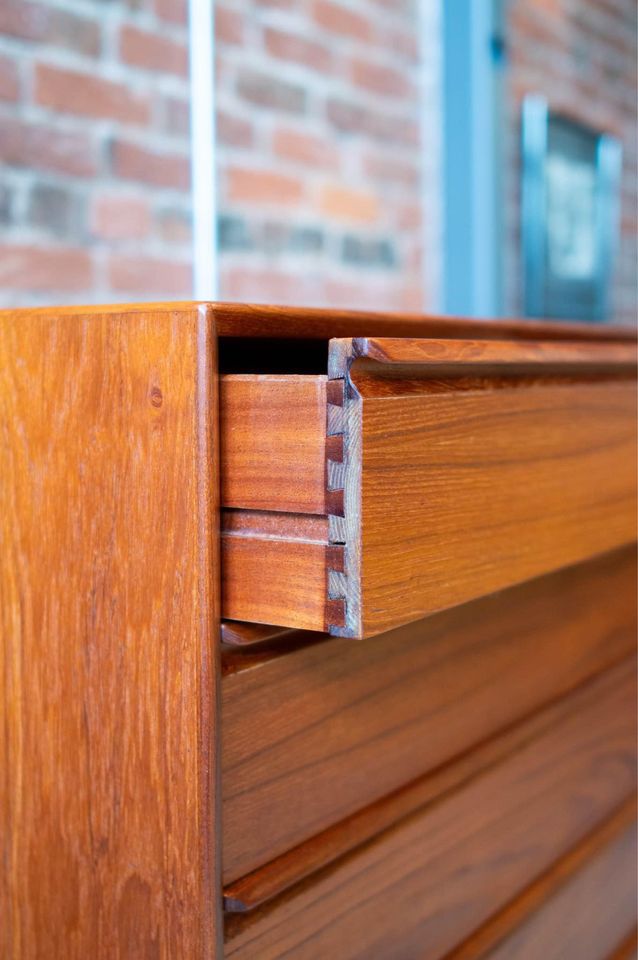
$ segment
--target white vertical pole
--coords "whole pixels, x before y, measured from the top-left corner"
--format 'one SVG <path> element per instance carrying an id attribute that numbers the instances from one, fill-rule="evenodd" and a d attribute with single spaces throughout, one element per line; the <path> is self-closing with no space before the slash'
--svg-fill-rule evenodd
<path id="1" fill-rule="evenodd" d="M 423 248 L 422 266 L 424 278 L 424 289 L 428 298 L 423 308 L 432 313 L 441 312 L 443 299 L 443 213 L 444 179 L 442 150 L 443 146 L 443 121 L 444 99 L 443 66 L 443 10 L 444 0 L 421 0 L 419 7 L 421 66 L 421 124 L 422 138 L 421 161 L 421 200 L 424 213 L 422 230 Z"/>
<path id="2" fill-rule="evenodd" d="M 214 0 L 189 0 L 189 11 L 191 154 L 191 185 L 193 232 L 193 253 L 194 297 L 199 300 L 215 300 L 218 296 L 218 273 L 216 233 L 216 207 L 215 84 Z"/>

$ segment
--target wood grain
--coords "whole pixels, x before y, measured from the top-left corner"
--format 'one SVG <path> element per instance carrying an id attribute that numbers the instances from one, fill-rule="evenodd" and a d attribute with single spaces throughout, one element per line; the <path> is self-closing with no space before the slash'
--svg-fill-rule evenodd
<path id="1" fill-rule="evenodd" d="M 555 711 L 550 706 L 508 727 L 427 774 L 373 803 L 276 858 L 257 870 L 224 887 L 224 909 L 230 913 L 246 913 L 279 896 L 305 878 L 317 872 L 401 821 L 425 805 L 448 794 L 514 753 L 548 728 L 555 717 Z M 516 914 L 520 914 L 521 901 L 517 900 Z M 497 931 L 502 931 L 504 924 L 499 922 Z M 633 817 L 633 804 L 628 814 Z M 491 945 L 496 936 L 490 936 Z"/>
<path id="2" fill-rule="evenodd" d="M 446 956 L 446 960 L 535 960 L 563 960 L 567 957 L 583 960 L 600 960 L 609 956 L 634 927 L 636 922 L 636 802 L 633 796 L 611 818 L 541 876 L 518 897 L 493 917 L 456 950 Z"/>
<path id="3" fill-rule="evenodd" d="M 403 313 L 289 307 L 232 303 L 214 303 L 212 307 L 220 337 L 258 338 L 323 339 L 345 337 L 479 338 L 490 339 L 574 340 L 631 342 L 636 340 L 636 331 L 628 327 L 557 322 L 548 322 L 526 319 L 483 319 Z"/>
<path id="4" fill-rule="evenodd" d="M 324 514 L 328 512 L 326 505 L 326 376 L 290 376 L 230 375 L 221 378 L 220 393 L 221 453 L 222 471 L 221 500 L 223 506 L 297 513 Z"/>
<path id="5" fill-rule="evenodd" d="M 344 602 L 342 598 L 330 598 L 330 572 L 344 570 L 344 547 L 328 542 L 328 516 L 236 510 L 223 512 L 221 530 L 222 592 L 222 610 L 226 618 L 269 624 L 275 623 L 310 630 L 327 630 L 332 624 L 341 627 L 345 624 Z"/>
<path id="6" fill-rule="evenodd" d="M 484 382 L 453 390 L 447 383 L 379 380 L 368 371 L 359 377 L 355 369 L 346 405 L 345 541 L 347 545 L 347 635 L 370 635 L 564 566 L 634 540 L 636 527 L 636 386 L 631 380 Z"/>
<path id="7" fill-rule="evenodd" d="M 224 882 L 231 882 L 471 747 L 633 650 L 636 627 L 635 585 L 637 565 L 632 547 L 365 641 L 332 639 L 287 653 L 287 645 L 274 653 L 245 658 L 245 669 L 235 656 L 232 672 L 222 682 L 222 742 L 224 829 Z"/>
<path id="8" fill-rule="evenodd" d="M 8 960 L 218 957 L 219 914 L 217 747 L 218 606 L 215 345 L 211 311 L 194 307 L 110 311 L 82 310 L 3 313 L 0 319 L 0 796 L 0 955 Z"/>
<path id="9" fill-rule="evenodd" d="M 457 368 L 468 365 L 473 368 L 494 367 L 532 370 L 537 368 L 582 369 L 586 367 L 625 367 L 635 370 L 638 359 L 635 343 L 610 342 L 510 340 L 385 338 L 362 337 L 352 341 L 353 357 L 366 357 L 383 363 L 424 365 L 429 368 L 450 366 Z"/>
<path id="10" fill-rule="evenodd" d="M 607 960 L 637 960 L 638 956 L 638 929 L 634 928 L 633 932 L 627 937 L 625 941 L 621 944 L 608 956 Z"/>
<path id="11" fill-rule="evenodd" d="M 143 304 L 112 304 L 81 308 L 87 316 L 145 312 L 151 309 L 190 310 L 199 305 L 210 307 L 219 337 L 264 338 L 328 339 L 332 337 L 466 337 L 563 340 L 618 341 L 635 342 L 638 334 L 634 328 L 623 325 L 546 321 L 524 318 L 479 319 L 397 312 L 382 312 L 238 303 L 178 301 L 169 303 Z M 36 318 L 49 315 L 49 308 L 32 308 L 21 312 L 25 317 Z M 74 316 L 77 307 L 56 308 L 56 317 Z"/>
<path id="12" fill-rule="evenodd" d="M 371 957 L 404 960 L 441 958 L 535 878 L 580 841 L 635 791 L 634 658 L 579 689 L 552 708 L 556 713 L 545 732 L 489 771 L 409 818 L 271 904 L 243 916 L 230 918 L 226 926 L 226 957 L 267 960 L 285 955 L 289 959 L 339 956 L 340 960 Z"/>
<path id="13" fill-rule="evenodd" d="M 295 632 L 290 628 L 226 620 L 221 622 L 221 640 L 223 644 L 232 647 L 250 647 L 281 639 Z"/>
<path id="14" fill-rule="evenodd" d="M 256 667 L 259 664 L 269 663 L 276 653 L 285 651 L 289 653 L 311 645 L 326 642 L 331 639 L 328 634 L 311 631 L 299 631 L 291 629 L 287 629 L 279 633 L 279 628 L 274 628 L 277 633 L 270 639 L 257 643 L 237 644 L 232 642 L 228 644 L 224 642 L 224 637 L 230 625 L 234 626 L 235 622 L 223 620 L 221 633 L 222 639 L 221 651 L 222 655 L 222 675 L 228 675 Z M 268 631 L 274 629 L 264 625 L 244 624 L 237 622 L 238 626 L 256 627 Z"/>
<path id="15" fill-rule="evenodd" d="M 346 544 L 346 578 L 334 578 L 320 548 L 306 543 L 303 523 L 292 531 L 289 550 L 282 536 L 265 544 L 259 539 L 224 544 L 224 616 L 355 636 L 370 635 L 615 547 L 635 537 L 636 455 L 634 379 L 613 379 L 635 367 L 635 345 L 628 343 L 363 339 L 330 342 L 330 374 L 347 374 L 350 389 L 335 402 L 323 376 L 228 376 L 223 393 L 223 498 L 236 507 L 294 511 L 336 515 L 326 540 Z M 591 372 L 605 368 L 607 379 L 557 379 L 547 375 L 553 370 Z M 526 379 L 478 378 L 485 368 L 527 372 Z M 456 377 L 471 369 L 475 379 L 449 383 L 433 379 L 449 367 Z M 355 366 L 364 357 L 382 361 L 383 375 Z M 407 364 L 417 379 L 392 378 L 393 371 Z M 547 376 L 530 380 L 529 371 L 540 367 Z M 344 380 L 329 380 L 330 388 Z"/>

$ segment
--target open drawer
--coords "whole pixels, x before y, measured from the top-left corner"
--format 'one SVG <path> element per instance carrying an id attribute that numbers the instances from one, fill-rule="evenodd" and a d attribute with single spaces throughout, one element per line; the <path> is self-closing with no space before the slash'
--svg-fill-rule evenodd
<path id="1" fill-rule="evenodd" d="M 635 348 L 632 344 L 607 342 L 387 339 L 331 339 L 326 374 L 229 374 L 222 377 L 222 614 L 226 618 L 326 631 L 343 636 L 371 635 L 617 547 L 634 539 L 636 485 Z"/>

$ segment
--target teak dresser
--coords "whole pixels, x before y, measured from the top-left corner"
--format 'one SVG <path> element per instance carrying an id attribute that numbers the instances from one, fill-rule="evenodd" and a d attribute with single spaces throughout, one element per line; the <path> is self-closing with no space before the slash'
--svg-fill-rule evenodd
<path id="1" fill-rule="evenodd" d="M 636 342 L 634 333 L 609 327 L 415 317 L 185 303 L 9 312 L 0 315 L 0 952 L 1 960 L 276 960 L 608 960 L 635 957 Z"/>

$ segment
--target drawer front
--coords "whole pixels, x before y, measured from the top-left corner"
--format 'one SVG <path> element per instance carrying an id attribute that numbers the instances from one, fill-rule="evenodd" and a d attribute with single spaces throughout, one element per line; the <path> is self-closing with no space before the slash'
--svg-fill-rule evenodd
<path id="1" fill-rule="evenodd" d="M 631 540 L 635 535 L 636 392 L 633 379 L 611 377 L 605 353 L 567 344 L 475 344 L 446 341 L 333 341 L 330 373 L 344 375 L 344 448 L 345 452 L 346 632 L 363 637 L 564 566 Z M 612 347 L 607 360 L 622 360 L 623 348 Z"/>
<path id="2" fill-rule="evenodd" d="M 223 610 L 226 617 L 360 637 L 373 635 L 615 548 L 635 538 L 636 450 L 634 348 L 627 344 L 539 342 L 368 340 L 330 341 L 327 377 L 227 377 L 222 389 L 224 500 L 226 508 L 257 510 L 268 526 L 271 512 L 290 514 L 289 532 L 272 536 L 253 521 L 252 534 L 239 541 L 233 515 L 223 526 Z M 318 537 L 308 534 L 323 518 L 323 532 Z"/>
<path id="3" fill-rule="evenodd" d="M 633 798 L 602 826 L 559 861 L 456 950 L 447 956 L 446 960 L 535 960 L 541 957 L 545 960 L 621 960 L 616 950 L 631 942 L 636 922 L 636 807 Z"/>
<path id="4" fill-rule="evenodd" d="M 456 947 L 492 915 L 612 815 L 635 791 L 634 760 L 635 728 L 634 717 L 635 663 L 627 661 L 586 685 L 547 711 L 545 727 L 514 753 L 434 803 L 429 804 L 330 867 L 288 891 L 287 895 L 227 923 L 225 951 L 227 957 L 264 960 L 326 957 L 407 960 L 416 956 L 437 960 Z"/>
<path id="5" fill-rule="evenodd" d="M 255 653 L 254 664 L 225 675 L 222 684 L 223 874 L 227 883 L 247 874 L 337 822 L 446 763 L 630 653 L 635 643 L 636 617 L 634 593 L 636 562 L 633 548 L 623 550 L 362 642 L 333 638 L 292 650 L 294 634 L 276 654 Z M 603 597 L 615 597 L 611 605 Z"/>

